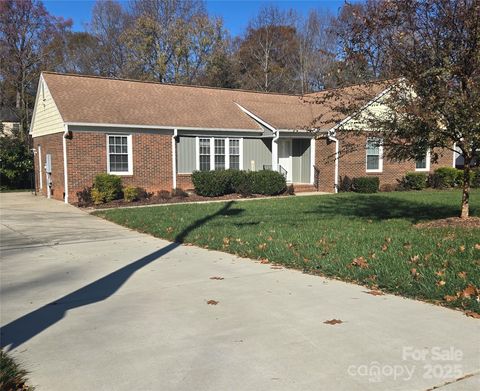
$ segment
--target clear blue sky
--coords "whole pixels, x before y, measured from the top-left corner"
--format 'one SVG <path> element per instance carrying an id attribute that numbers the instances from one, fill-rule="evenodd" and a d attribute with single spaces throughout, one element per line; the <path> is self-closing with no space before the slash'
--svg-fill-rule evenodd
<path id="1" fill-rule="evenodd" d="M 261 1 L 255 0 L 207 0 L 206 4 L 209 14 L 222 17 L 226 27 L 233 36 L 242 34 L 250 19 L 255 16 L 261 6 L 267 4 L 274 4 L 283 9 L 295 9 L 298 13 L 306 14 L 308 10 L 313 8 L 335 14 L 344 2 L 344 0 L 321 0 L 317 1 L 309 0 L 298 1 L 292 0 Z M 85 25 L 90 19 L 91 12 L 94 2 L 93 0 L 44 0 L 44 4 L 49 12 L 54 15 L 72 19 L 74 23 L 73 28 L 77 32 L 85 29 Z"/>

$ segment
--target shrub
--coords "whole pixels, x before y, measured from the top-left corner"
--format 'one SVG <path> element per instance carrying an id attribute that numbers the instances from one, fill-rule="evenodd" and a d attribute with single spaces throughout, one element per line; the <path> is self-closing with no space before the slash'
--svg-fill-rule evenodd
<path id="1" fill-rule="evenodd" d="M 231 186 L 231 192 L 239 194 L 244 197 L 248 197 L 252 195 L 253 191 L 253 172 L 242 171 L 236 170 L 230 170 L 231 180 L 230 182 Z"/>
<path id="2" fill-rule="evenodd" d="M 405 175 L 400 182 L 399 187 L 403 190 L 421 190 L 426 188 L 427 184 L 428 177 L 426 173 L 420 173 L 410 172 Z"/>
<path id="3" fill-rule="evenodd" d="M 105 198 L 103 194 L 95 188 L 92 188 L 91 192 L 91 196 L 93 201 L 96 206 L 105 202 Z"/>
<path id="4" fill-rule="evenodd" d="M 82 190 L 76 193 L 78 201 L 78 206 L 82 207 L 86 207 L 91 205 L 93 201 L 91 191 L 92 193 L 92 188 L 90 187 L 86 187 Z"/>
<path id="5" fill-rule="evenodd" d="M 181 188 L 174 188 L 176 189 L 172 189 L 171 193 L 171 197 L 176 197 L 183 198 L 188 197 L 188 193 L 186 192 Z"/>
<path id="6" fill-rule="evenodd" d="M 374 193 L 378 192 L 379 188 L 379 178 L 377 177 L 356 177 L 358 178 L 353 178 L 352 183 L 352 187 L 353 191 L 360 193 Z"/>
<path id="7" fill-rule="evenodd" d="M 34 390 L 33 387 L 27 385 L 27 371 L 26 371 L 18 365 L 12 357 L 2 350 L 0 350 L 0 390 L 21 390 L 25 391 Z"/>
<path id="8" fill-rule="evenodd" d="M 128 186 L 123 189 L 124 199 L 127 202 L 131 202 L 135 201 L 139 199 L 139 188 L 132 186 Z"/>
<path id="9" fill-rule="evenodd" d="M 120 199 L 122 192 L 122 182 L 119 176 L 104 173 L 96 175 L 93 188 L 99 193 L 99 197 L 102 195 L 104 202 L 109 202 L 116 199 Z"/>
<path id="10" fill-rule="evenodd" d="M 440 189 L 445 188 L 454 187 L 458 185 L 459 175 L 459 170 L 455 168 L 451 167 L 440 167 L 434 171 L 434 172 L 431 176 L 430 181 L 432 187 Z"/>
<path id="11" fill-rule="evenodd" d="M 255 194 L 271 195 L 275 195 L 280 193 L 284 191 L 286 187 L 286 180 L 284 176 L 276 171 L 262 170 L 263 171 L 252 172 L 252 192 Z"/>
<path id="12" fill-rule="evenodd" d="M 352 191 L 352 180 L 350 177 L 346 176 L 340 178 L 339 189 L 340 192 L 347 192 Z"/>
<path id="13" fill-rule="evenodd" d="M 219 196 L 226 194 L 231 190 L 231 187 L 228 175 L 225 174 L 225 171 L 195 171 L 192 175 L 192 180 L 195 190 L 198 195 L 210 197 Z"/>
<path id="14" fill-rule="evenodd" d="M 473 175 L 472 176 L 471 186 L 474 188 L 480 188 L 480 168 L 474 168 L 472 172 Z"/>
<path id="15" fill-rule="evenodd" d="M 162 190 L 157 192 L 157 196 L 161 199 L 165 199 L 164 200 L 172 198 L 172 193 L 166 190 Z"/>

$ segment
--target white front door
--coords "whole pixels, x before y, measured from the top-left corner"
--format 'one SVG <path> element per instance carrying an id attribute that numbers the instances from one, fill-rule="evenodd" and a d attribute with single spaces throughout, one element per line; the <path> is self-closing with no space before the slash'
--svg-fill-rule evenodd
<path id="1" fill-rule="evenodd" d="M 287 172 L 287 179 L 286 177 L 287 182 L 292 182 L 292 139 L 278 139 L 278 149 L 279 163 Z"/>

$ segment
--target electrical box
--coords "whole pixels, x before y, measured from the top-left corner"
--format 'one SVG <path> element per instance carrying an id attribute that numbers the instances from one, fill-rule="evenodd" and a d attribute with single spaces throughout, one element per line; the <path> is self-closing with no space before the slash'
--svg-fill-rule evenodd
<path id="1" fill-rule="evenodd" d="M 46 173 L 51 173 L 52 171 L 52 167 L 51 154 L 47 154 L 46 156 L 46 160 L 45 169 Z"/>

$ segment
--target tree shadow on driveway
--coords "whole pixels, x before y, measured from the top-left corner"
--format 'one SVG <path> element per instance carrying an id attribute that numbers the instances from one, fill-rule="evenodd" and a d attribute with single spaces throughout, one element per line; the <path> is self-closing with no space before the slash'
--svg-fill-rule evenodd
<path id="1" fill-rule="evenodd" d="M 51 302 L 7 324 L 0 329 L 0 346 L 9 350 L 16 348 L 59 321 L 65 316 L 68 310 L 100 302 L 112 296 L 135 272 L 172 251 L 179 246 L 190 233 L 207 222 L 225 214 L 234 215 L 241 214 L 244 210 L 231 208 L 234 202 L 230 201 L 216 212 L 194 222 L 175 237 L 175 241 L 160 249 L 137 260 L 89 284 L 73 292 Z"/>

